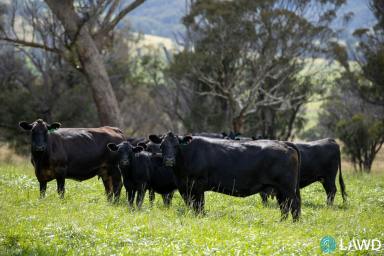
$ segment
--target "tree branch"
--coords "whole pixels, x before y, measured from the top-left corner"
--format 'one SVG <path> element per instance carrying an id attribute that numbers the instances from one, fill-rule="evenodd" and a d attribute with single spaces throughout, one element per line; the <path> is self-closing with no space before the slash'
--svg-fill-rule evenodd
<path id="1" fill-rule="evenodd" d="M 37 48 L 52 52 L 59 54 L 61 54 L 61 52 L 59 49 L 50 47 L 46 45 L 28 41 L 23 40 L 19 39 L 14 39 L 6 37 L 0 37 L 0 41 L 4 41 L 12 43 L 17 45 L 29 47 L 33 48 Z"/>
<path id="2" fill-rule="evenodd" d="M 103 21 L 102 26 L 105 26 L 110 20 L 113 14 L 118 6 L 120 2 L 120 0 L 115 0 L 111 2 L 106 5 L 110 5 L 109 9 Z"/>
<path id="3" fill-rule="evenodd" d="M 106 25 L 105 27 L 101 29 L 103 32 L 104 33 L 108 32 L 114 29 L 117 24 L 129 13 L 145 2 L 147 0 L 136 0 L 127 6 L 117 14 L 117 16 L 107 24 Z"/>

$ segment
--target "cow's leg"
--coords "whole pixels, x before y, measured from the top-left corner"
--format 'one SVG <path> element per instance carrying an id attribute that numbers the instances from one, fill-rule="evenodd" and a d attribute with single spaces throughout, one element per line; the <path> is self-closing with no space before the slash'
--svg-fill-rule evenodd
<path id="1" fill-rule="evenodd" d="M 282 221 L 287 219 L 289 212 L 290 210 L 293 218 L 293 221 L 298 221 L 301 213 L 301 207 L 300 190 L 296 191 L 296 192 L 292 190 L 279 190 L 279 191 L 276 196 L 281 212 L 281 219 Z"/>
<path id="2" fill-rule="evenodd" d="M 130 208 L 133 208 L 133 205 L 135 197 L 136 191 L 134 189 L 130 189 L 126 191 L 127 195 L 127 199 L 128 205 Z"/>
<path id="3" fill-rule="evenodd" d="M 62 200 L 64 198 L 65 190 L 65 179 L 63 178 L 58 178 L 56 179 L 57 183 L 57 191 L 59 195 L 59 196 Z"/>
<path id="4" fill-rule="evenodd" d="M 278 192 L 277 195 L 277 199 L 281 212 L 281 220 L 286 220 L 288 216 L 289 210 L 289 205 L 288 198 L 286 194 L 282 192 Z"/>
<path id="5" fill-rule="evenodd" d="M 188 179 L 187 182 L 179 184 L 179 190 L 184 200 L 188 206 L 193 208 L 194 212 L 198 214 L 203 212 L 204 210 L 204 206 L 205 202 L 204 197 L 203 182 L 195 179 Z"/>
<path id="6" fill-rule="evenodd" d="M 57 166 L 55 170 L 56 175 L 57 187 L 57 191 L 59 195 L 59 196 L 62 200 L 64 198 L 65 190 L 65 178 L 67 174 L 67 168 L 64 166 Z"/>
<path id="7" fill-rule="evenodd" d="M 194 211 L 198 214 L 203 213 L 204 209 L 205 200 L 204 197 L 204 181 L 201 179 L 191 179 L 188 185 L 189 195 L 189 200 Z"/>
<path id="8" fill-rule="evenodd" d="M 138 190 L 136 201 L 136 205 L 138 209 L 141 209 L 144 199 L 146 191 L 146 187 L 144 184 L 140 190 Z"/>
<path id="9" fill-rule="evenodd" d="M 117 173 L 112 176 L 111 175 L 113 191 L 114 201 L 116 204 L 119 200 L 122 187 L 122 182 L 120 173 Z"/>
<path id="10" fill-rule="evenodd" d="M 329 206 L 333 205 L 335 195 L 337 191 L 336 185 L 335 182 L 335 178 L 325 178 L 322 183 L 323 186 L 326 192 L 327 196 L 327 205 Z"/>
<path id="11" fill-rule="evenodd" d="M 267 205 L 268 201 L 268 194 L 266 192 L 262 191 L 261 193 L 260 191 L 260 195 L 262 200 L 262 204 L 265 206 Z"/>
<path id="12" fill-rule="evenodd" d="M 169 192 L 171 193 L 165 194 L 162 195 L 164 206 L 169 207 L 171 203 L 173 196 L 174 192 Z"/>
<path id="13" fill-rule="evenodd" d="M 111 186 L 112 184 L 110 176 L 103 175 L 101 178 L 102 178 L 103 184 L 105 188 L 105 192 L 107 196 L 107 199 L 110 203 L 112 200 L 113 195 L 112 192 L 112 186 Z"/>
<path id="14" fill-rule="evenodd" d="M 181 180 L 179 180 L 178 183 L 178 188 L 179 192 L 182 197 L 184 201 L 187 206 L 191 206 L 191 194 L 189 189 L 187 183 Z"/>
<path id="15" fill-rule="evenodd" d="M 282 220 L 286 219 L 288 216 L 288 212 L 291 211 L 292 217 L 294 222 L 298 221 L 300 217 L 301 213 L 301 199 L 300 190 L 298 184 L 297 186 L 292 184 L 283 183 L 281 187 L 282 188 L 276 196 L 278 200 L 282 214 Z M 274 194 L 276 190 L 272 188 L 269 193 Z"/>
<path id="16" fill-rule="evenodd" d="M 47 186 L 47 182 L 45 181 L 39 181 L 40 187 L 40 197 L 41 199 L 45 197 Z"/>
<path id="17" fill-rule="evenodd" d="M 190 194 L 188 194 L 187 190 L 183 188 L 179 188 L 179 192 L 183 199 L 183 200 L 187 206 L 190 206 L 191 205 L 191 201 L 190 198 L 191 200 Z"/>
<path id="18" fill-rule="evenodd" d="M 291 210 L 292 218 L 293 216 L 293 221 L 298 221 L 300 217 L 301 213 L 301 199 L 300 190 L 298 187 L 295 192 L 295 194 L 292 200 Z"/>
<path id="19" fill-rule="evenodd" d="M 193 201 L 192 205 L 195 212 L 195 213 L 199 214 L 204 212 L 205 199 L 204 196 L 204 191 L 200 192 L 194 192 L 193 195 L 192 199 Z"/>
<path id="20" fill-rule="evenodd" d="M 128 207 L 133 208 L 133 202 L 135 201 L 136 189 L 135 189 L 132 187 L 127 187 L 125 188 L 127 192 L 127 197 Z"/>
<path id="21" fill-rule="evenodd" d="M 153 207 L 153 205 L 155 198 L 155 193 L 153 189 L 149 189 L 149 198 L 150 206 Z"/>
<path id="22" fill-rule="evenodd" d="M 113 194 L 113 202 L 117 203 L 119 200 L 122 187 L 122 183 L 121 174 L 117 166 L 114 166 L 112 165 L 107 167 L 108 171 L 108 175 L 111 182 L 111 191 Z"/>

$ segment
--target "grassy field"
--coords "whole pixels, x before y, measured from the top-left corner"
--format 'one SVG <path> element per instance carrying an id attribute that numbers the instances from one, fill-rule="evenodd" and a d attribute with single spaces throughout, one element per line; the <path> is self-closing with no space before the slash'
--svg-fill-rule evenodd
<path id="1" fill-rule="evenodd" d="M 119 205 L 110 205 L 105 199 L 101 182 L 95 178 L 85 182 L 68 181 L 65 199 L 61 200 L 57 197 L 55 181 L 48 184 L 47 198 L 38 200 L 38 185 L 30 165 L 19 166 L 0 164 L 0 255 L 127 255 L 131 254 L 158 255 L 188 254 L 203 255 L 242 255 L 246 254 L 257 255 L 318 255 L 322 254 L 319 244 L 322 237 L 329 234 L 339 243 L 340 238 L 346 241 L 354 239 L 384 239 L 384 175 L 377 171 L 373 176 L 344 173 L 349 200 L 344 206 L 338 192 L 334 207 L 325 207 L 325 194 L 320 184 L 314 184 L 302 190 L 302 220 L 293 224 L 291 220 L 279 222 L 280 213 L 275 202 L 270 202 L 268 207 L 264 208 L 258 195 L 245 198 L 236 198 L 214 193 L 207 193 L 206 216 L 196 216 L 187 209 L 177 193 L 171 207 L 167 209 L 162 206 L 161 197 L 157 196 L 155 206 L 150 208 L 147 198 L 142 211 L 130 211 L 125 205 L 125 195 Z M 360 251 L 349 253 L 364 255 L 373 252 Z M 337 248 L 334 254 L 346 254 Z M 382 255 L 384 251 L 376 253 Z"/>

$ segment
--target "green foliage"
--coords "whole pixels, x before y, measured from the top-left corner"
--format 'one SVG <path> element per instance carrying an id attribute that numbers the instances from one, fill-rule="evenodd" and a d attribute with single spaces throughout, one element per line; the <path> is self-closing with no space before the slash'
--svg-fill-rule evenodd
<path id="1" fill-rule="evenodd" d="M 347 47 L 333 41 L 330 45 L 330 51 L 335 60 L 339 62 L 343 68 L 340 72 L 340 77 L 334 81 L 335 85 L 330 95 L 334 96 L 324 106 L 324 114 L 321 116 L 320 121 L 329 133 L 340 138 L 345 143 L 345 151 L 349 156 L 354 164 L 356 169 L 369 172 L 376 155 L 384 142 L 384 122 L 383 118 L 384 112 L 384 76 L 382 71 L 384 67 L 384 27 L 380 25 L 383 17 L 384 17 L 382 1 L 371 1 L 373 11 L 377 19 L 377 25 L 370 29 L 362 28 L 358 29 L 354 32 L 354 36 L 358 39 L 358 45 L 352 49 L 354 61 L 351 61 L 350 54 Z"/>
<path id="2" fill-rule="evenodd" d="M 349 83 L 356 89 L 364 100 L 375 105 L 384 106 L 384 75 L 382 71 L 384 67 L 384 11 L 382 1 L 371 0 L 370 2 L 372 11 L 376 18 L 376 25 L 370 28 L 359 28 L 355 30 L 353 34 L 357 42 L 357 46 L 353 46 L 350 53 L 347 47 L 336 42 L 331 42 L 330 47 L 333 57 L 344 67 L 344 75 L 346 79 L 349 79 Z M 359 66 L 358 69 L 354 69 L 349 62 L 352 59 Z"/>
<path id="3" fill-rule="evenodd" d="M 68 127 L 75 125 L 80 127 L 97 125 L 97 118 L 94 105 L 85 82 L 81 79 L 80 75 L 67 66 L 62 64 L 58 59 L 51 55 L 42 53 L 37 51 L 29 51 L 21 52 L 15 49 L 4 47 L 0 47 L 0 58 L 7 60 L 0 64 L 0 128 L 1 132 L 0 141 L 6 141 L 13 146 L 20 152 L 25 152 L 29 147 L 28 136 L 18 128 L 19 121 L 26 121 L 31 122 L 39 118 L 43 118 L 49 122 L 59 121 Z"/>
<path id="4" fill-rule="evenodd" d="M 47 197 L 42 200 L 38 199 L 38 183 L 29 164 L 25 166 L 0 166 L 0 255 L 161 255 L 190 254 L 197 255 L 210 254 L 224 255 L 233 254 L 246 255 L 250 254 L 263 255 L 321 255 L 320 240 L 327 235 L 333 236 L 339 245 L 340 238 L 345 242 L 354 239 L 382 239 L 384 226 L 382 219 L 382 210 L 384 206 L 384 176 L 352 175 L 344 175 L 350 202 L 344 206 L 338 192 L 333 208 L 325 205 L 326 196 L 320 183 L 314 184 L 302 190 L 302 218 L 300 222 L 279 221 L 280 213 L 276 202 L 271 202 L 264 208 L 258 195 L 242 198 L 237 198 L 214 193 L 206 193 L 206 216 L 196 216 L 185 207 L 177 192 L 169 210 L 162 206 L 161 198 L 157 196 L 154 207 L 150 208 L 147 198 L 141 211 L 130 211 L 125 204 L 125 195 L 119 205 L 112 205 L 106 202 L 101 182 L 95 178 L 85 182 L 68 181 L 65 199 L 61 200 L 57 197 L 55 181 L 48 184 Z M 369 251 L 354 252 L 355 255 L 367 255 Z M 334 255 L 345 255 L 344 251 L 337 249 Z"/>
<path id="5" fill-rule="evenodd" d="M 30 145 L 29 136 L 17 126 L 20 121 L 32 122 L 40 117 L 49 122 L 61 122 L 63 127 L 95 127 L 100 126 L 92 94 L 84 75 L 71 67 L 56 55 L 37 50 L 20 50 L 0 45 L 0 58 L 7 60 L 0 64 L 0 142 L 5 141 L 21 153 L 27 153 Z M 165 63 L 164 59 L 156 49 L 140 49 L 143 53 L 139 55 L 132 51 L 133 46 L 141 39 L 133 37 L 131 33 L 121 30 L 121 34 L 117 34 L 114 47 L 105 52 L 105 61 L 111 81 L 119 102 L 124 120 L 124 129 L 129 136 L 138 135 L 144 135 L 164 129 L 161 120 L 167 120 L 152 95 L 158 83 L 163 83 L 162 73 Z"/>
<path id="6" fill-rule="evenodd" d="M 164 84 L 163 71 L 165 68 L 165 56 L 162 55 L 159 48 L 144 47 L 138 48 L 142 38 L 134 36 L 130 31 L 121 30 L 121 34 L 117 35 L 117 40 L 106 56 L 106 65 L 111 82 L 120 106 L 124 125 L 122 128 L 128 136 L 146 136 L 151 133 L 156 133 L 161 130 L 164 130 L 164 125 L 168 120 L 164 113 L 162 112 L 162 108 L 158 106 L 156 93 L 157 87 Z"/>
<path id="7" fill-rule="evenodd" d="M 341 88 L 334 88 L 331 92 L 332 98 L 329 99 L 322 105 L 323 111 L 320 115 L 320 129 L 323 129 L 323 135 L 333 136 L 338 138 L 344 143 L 344 151 L 349 157 L 354 165 L 356 170 L 370 172 L 372 164 L 376 155 L 384 142 L 384 121 L 382 117 L 384 113 L 384 109 L 368 103 L 363 100 L 350 85 L 343 85 L 349 81 L 343 76 L 335 81 Z"/>
<path id="8" fill-rule="evenodd" d="M 272 138 L 278 137 L 285 139 L 291 137 L 294 128 L 299 129 L 303 127 L 303 120 L 298 113 L 302 105 L 307 102 L 316 89 L 309 76 L 302 75 L 307 63 L 303 59 L 316 56 L 322 52 L 322 40 L 329 35 L 328 23 L 334 18 L 334 12 L 340 3 L 326 5 L 311 19 L 307 19 L 308 14 L 306 12 L 311 4 L 307 1 L 293 1 L 288 3 L 284 1 L 220 1 L 211 0 L 207 1 L 192 1 L 189 13 L 182 19 L 187 31 L 186 45 L 185 50 L 175 56 L 170 66 L 168 75 L 179 90 L 184 91 L 184 96 L 189 107 L 182 118 L 187 130 L 211 130 L 216 131 L 232 129 L 238 132 Z M 321 6 L 327 1 L 314 4 Z"/>
<path id="9" fill-rule="evenodd" d="M 373 119 L 361 113 L 356 113 L 349 119 L 345 120 L 341 120 L 336 123 L 336 133 L 345 145 L 345 152 L 352 158 L 352 162 L 357 166 L 358 166 L 360 171 L 363 169 L 366 171 L 370 171 L 372 163 L 376 154 L 381 147 L 384 141 L 384 121 Z"/>

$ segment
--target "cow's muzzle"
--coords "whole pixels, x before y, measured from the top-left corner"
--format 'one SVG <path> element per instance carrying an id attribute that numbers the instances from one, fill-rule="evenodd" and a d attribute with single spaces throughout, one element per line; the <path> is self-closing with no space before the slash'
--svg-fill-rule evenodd
<path id="1" fill-rule="evenodd" d="M 129 164 L 129 160 L 128 159 L 124 159 L 122 160 L 118 163 L 122 166 L 128 166 Z"/>
<path id="2" fill-rule="evenodd" d="M 35 145 L 33 148 L 34 151 L 39 152 L 44 152 L 47 148 L 47 146 L 45 145 Z"/>
<path id="3" fill-rule="evenodd" d="M 164 165 L 167 167 L 173 167 L 175 163 L 175 160 L 172 158 L 165 158 L 164 161 Z"/>

